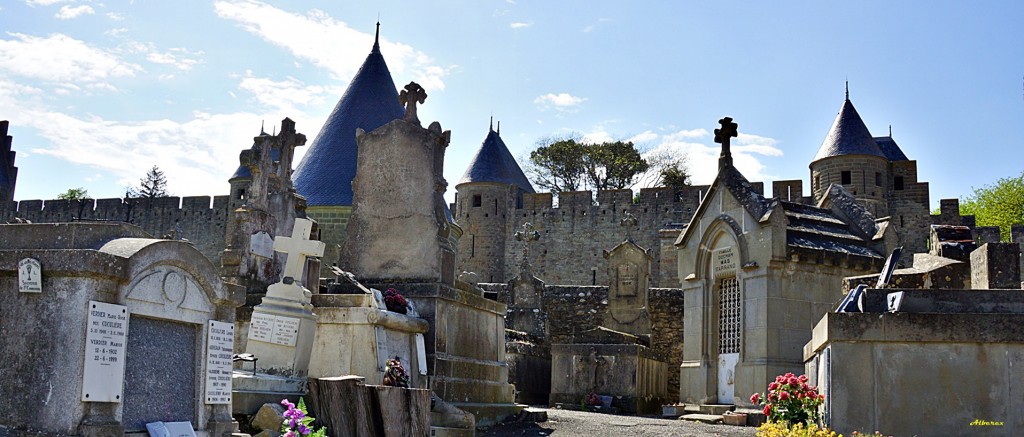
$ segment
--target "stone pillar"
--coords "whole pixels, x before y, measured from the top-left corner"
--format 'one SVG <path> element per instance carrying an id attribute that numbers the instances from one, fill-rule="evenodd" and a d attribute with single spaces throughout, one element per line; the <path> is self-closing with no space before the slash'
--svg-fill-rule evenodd
<path id="1" fill-rule="evenodd" d="M 972 289 L 1021 289 L 1020 254 L 1020 246 L 1016 243 L 987 243 L 970 254 Z"/>

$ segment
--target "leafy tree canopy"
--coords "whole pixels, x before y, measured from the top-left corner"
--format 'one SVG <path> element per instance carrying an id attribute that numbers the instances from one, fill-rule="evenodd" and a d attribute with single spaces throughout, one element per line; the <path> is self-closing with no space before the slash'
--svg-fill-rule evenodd
<path id="1" fill-rule="evenodd" d="M 138 187 L 128 187 L 127 196 L 133 198 L 154 198 L 171 196 L 167 189 L 167 181 L 163 172 L 155 164 L 140 181 Z"/>
<path id="2" fill-rule="evenodd" d="M 975 188 L 972 194 L 960 199 L 960 213 L 963 215 L 974 214 L 977 226 L 1000 226 L 1001 240 L 1010 241 L 1010 230 L 1012 225 L 1019 224 L 1024 224 L 1024 171 L 1020 176 L 1003 178 L 990 185 L 980 188 Z"/>
<path id="3" fill-rule="evenodd" d="M 67 200 L 83 200 L 92 198 L 89 195 L 87 190 L 81 187 L 75 188 L 70 188 L 66 191 L 58 195 L 56 199 Z"/>
<path id="4" fill-rule="evenodd" d="M 539 147 L 530 153 L 526 171 L 532 182 L 539 188 L 554 192 L 573 191 L 590 188 L 600 190 L 629 188 L 636 184 L 642 175 L 652 167 L 632 142 L 619 141 L 599 143 L 585 143 L 576 134 L 563 138 L 550 138 L 539 141 Z"/>

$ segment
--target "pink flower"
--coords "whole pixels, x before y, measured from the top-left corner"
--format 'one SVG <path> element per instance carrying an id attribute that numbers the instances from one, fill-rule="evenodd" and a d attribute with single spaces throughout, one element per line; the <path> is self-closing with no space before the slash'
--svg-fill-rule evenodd
<path id="1" fill-rule="evenodd" d="M 289 430 L 282 436 L 285 437 L 298 437 L 295 433 L 294 431 Z"/>
<path id="2" fill-rule="evenodd" d="M 772 382 L 774 383 L 769 384 L 768 388 L 770 389 L 768 390 L 777 390 L 780 385 L 780 383 L 778 382 Z"/>
<path id="3" fill-rule="evenodd" d="M 801 383 L 805 383 L 808 381 L 808 377 L 805 375 L 800 375 L 799 378 L 798 378 Z"/>
<path id="4" fill-rule="evenodd" d="M 789 376 L 791 377 L 788 377 L 788 383 L 793 386 L 797 386 L 799 383 L 799 379 L 793 376 Z"/>
<path id="5" fill-rule="evenodd" d="M 789 372 L 785 374 L 786 379 L 787 378 L 794 377 L 795 375 L 793 373 Z"/>
<path id="6" fill-rule="evenodd" d="M 768 404 L 764 407 L 763 412 L 766 416 L 770 415 L 771 407 L 772 409 L 772 404 Z"/>
<path id="7" fill-rule="evenodd" d="M 750 398 L 751 403 L 756 404 L 760 403 L 759 402 L 759 393 L 754 393 Z"/>
<path id="8" fill-rule="evenodd" d="M 781 383 L 785 382 L 785 377 L 781 375 L 780 375 L 776 377 L 776 382 Z"/>
<path id="9" fill-rule="evenodd" d="M 790 394 L 788 392 L 784 391 L 782 391 L 779 396 L 781 400 L 783 400 L 784 401 L 789 399 L 790 398 Z"/>

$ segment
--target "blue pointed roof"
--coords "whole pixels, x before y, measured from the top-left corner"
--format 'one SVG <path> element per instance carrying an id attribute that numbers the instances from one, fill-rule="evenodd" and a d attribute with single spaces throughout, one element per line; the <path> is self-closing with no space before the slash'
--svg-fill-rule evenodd
<path id="1" fill-rule="evenodd" d="M 459 184 L 474 182 L 494 182 L 515 185 L 528 193 L 535 193 L 531 184 L 497 132 L 490 128 L 488 134 L 477 153 L 472 160 Z"/>
<path id="2" fill-rule="evenodd" d="M 370 131 L 404 115 L 404 110 L 399 101 L 396 87 L 384 59 L 379 50 L 379 43 L 375 42 L 371 52 L 351 81 L 348 87 L 294 172 L 293 179 L 297 192 L 307 198 L 307 206 L 343 206 L 352 205 L 353 195 L 351 184 L 356 172 L 357 148 L 355 137 L 356 129 L 361 128 Z"/>
<path id="3" fill-rule="evenodd" d="M 878 145 L 847 96 L 832 126 L 812 162 L 831 157 L 845 155 L 869 155 L 886 157 Z"/>
<path id="4" fill-rule="evenodd" d="M 907 161 L 909 159 L 890 135 L 886 137 L 878 137 L 874 138 L 878 146 L 889 160 L 890 161 Z"/>

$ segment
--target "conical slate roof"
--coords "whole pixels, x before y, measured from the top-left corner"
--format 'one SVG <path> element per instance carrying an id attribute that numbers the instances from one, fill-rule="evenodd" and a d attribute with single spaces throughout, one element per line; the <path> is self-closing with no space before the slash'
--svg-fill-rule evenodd
<path id="1" fill-rule="evenodd" d="M 516 185 L 524 191 L 530 193 L 535 192 L 531 184 L 509 151 L 499 134 L 490 128 L 488 134 L 459 183 L 460 184 L 474 182 L 495 182 Z"/>
<path id="2" fill-rule="evenodd" d="M 886 157 L 872 136 L 851 102 L 847 96 L 834 122 L 812 162 L 831 157 L 843 155 L 870 155 Z"/>
<path id="3" fill-rule="evenodd" d="M 876 137 L 875 140 L 881 150 L 890 161 L 907 161 L 909 159 L 890 135 L 887 137 Z"/>
<path id="4" fill-rule="evenodd" d="M 379 45 L 376 41 L 372 50 L 356 74 L 293 174 L 293 179 L 297 192 L 306 197 L 308 206 L 345 206 L 353 204 L 353 195 L 351 184 L 356 172 L 357 148 L 355 137 L 356 129 L 361 128 L 370 131 L 404 115 L 404 110 L 399 102 L 397 90 L 385 61 L 379 50 Z"/>

